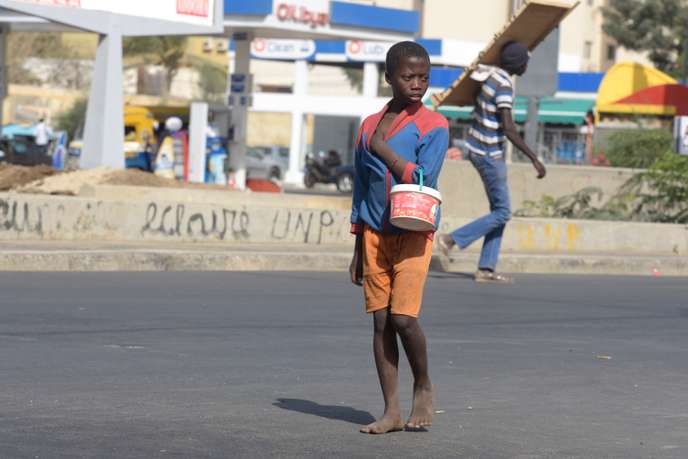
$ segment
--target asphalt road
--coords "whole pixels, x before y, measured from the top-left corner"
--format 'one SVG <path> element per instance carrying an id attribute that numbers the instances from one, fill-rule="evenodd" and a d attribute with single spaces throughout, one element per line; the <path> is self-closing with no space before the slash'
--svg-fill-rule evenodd
<path id="1" fill-rule="evenodd" d="M 216 273 L 76 274 L 3 274 L 0 283 L 0 458 L 352 458 L 360 457 L 399 458 L 688 458 L 688 289 L 685 279 L 519 276 L 515 286 L 479 286 L 462 276 L 432 274 L 421 321 L 429 340 L 431 372 L 437 391 L 435 425 L 427 432 L 402 432 L 380 437 L 358 434 L 358 427 L 381 413 L 382 404 L 370 349 L 371 322 L 361 311 L 361 292 L 346 283 L 345 274 Z M 408 365 L 402 361 L 402 406 L 409 407 L 411 389 Z"/>

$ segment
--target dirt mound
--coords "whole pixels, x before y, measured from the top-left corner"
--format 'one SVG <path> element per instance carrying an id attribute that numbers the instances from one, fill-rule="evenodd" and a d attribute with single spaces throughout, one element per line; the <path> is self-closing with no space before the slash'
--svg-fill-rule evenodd
<path id="1" fill-rule="evenodd" d="M 89 184 L 101 184 L 108 176 L 114 172 L 112 168 L 100 168 L 74 171 L 48 177 L 32 182 L 20 187 L 16 188 L 17 191 L 23 193 L 48 194 L 71 195 L 77 195 L 82 186 Z"/>
<path id="2" fill-rule="evenodd" d="M 161 177 L 154 174 L 134 169 L 127 169 L 123 170 L 115 170 L 110 173 L 105 180 L 98 184 L 111 185 L 135 186 L 166 188 L 183 188 L 206 189 L 215 189 L 228 190 L 227 186 L 213 184 L 195 183 L 188 183 L 172 179 Z"/>
<path id="3" fill-rule="evenodd" d="M 65 195 L 77 196 L 83 186 L 88 185 L 94 186 L 103 185 L 138 186 L 160 188 L 187 188 L 220 189 L 227 190 L 227 187 L 219 185 L 197 184 L 186 183 L 172 179 L 165 178 L 143 171 L 128 168 L 124 170 L 101 167 L 100 168 L 79 170 L 41 178 L 33 181 L 19 183 L 11 188 L 22 193 Z M 54 169 L 48 168 L 55 174 Z"/>
<path id="4" fill-rule="evenodd" d="M 20 187 L 24 185 L 59 173 L 60 172 L 49 166 L 44 165 L 36 166 L 24 166 L 9 164 L 0 164 L 0 191 L 6 191 Z"/>

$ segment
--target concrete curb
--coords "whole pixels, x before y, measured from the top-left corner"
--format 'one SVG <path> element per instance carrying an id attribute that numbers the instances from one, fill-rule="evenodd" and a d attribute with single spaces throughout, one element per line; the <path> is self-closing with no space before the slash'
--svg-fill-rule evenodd
<path id="1" fill-rule="evenodd" d="M 579 255 L 529 254 L 518 254 L 512 253 L 500 255 L 499 270 L 508 273 L 561 274 L 609 275 L 670 276 L 688 277 L 688 258 L 679 256 L 671 257 L 600 255 L 585 254 Z M 462 255 L 449 259 L 436 257 L 441 269 L 448 272 L 475 272 L 477 256 L 468 254 Z"/>
<path id="2" fill-rule="evenodd" d="M 48 251 L 26 250 L 11 250 L 0 252 L 0 271 L 43 272 L 88 272 L 143 271 L 153 272 L 178 271 L 348 271 L 351 255 L 349 251 L 306 252 L 272 251 L 191 250 L 125 249 L 116 250 L 94 249 L 90 250 L 54 250 Z M 633 257 L 609 255 L 590 255 L 508 254 L 501 256 L 500 269 L 505 272 L 519 273 L 637 275 L 688 276 L 688 259 L 684 257 Z M 432 267 L 434 271 L 472 273 L 476 267 L 477 253 L 463 253 L 449 259 L 437 255 L 433 257 Z"/>
<path id="3" fill-rule="evenodd" d="M 50 251 L 44 252 L 26 251 L 6 252 L 0 253 L 0 271 L 83 272 L 145 271 L 150 272 L 183 271 L 347 271 L 351 260 L 351 253 L 324 253 L 254 252 L 185 251 L 163 250 L 75 250 L 73 251 Z"/>

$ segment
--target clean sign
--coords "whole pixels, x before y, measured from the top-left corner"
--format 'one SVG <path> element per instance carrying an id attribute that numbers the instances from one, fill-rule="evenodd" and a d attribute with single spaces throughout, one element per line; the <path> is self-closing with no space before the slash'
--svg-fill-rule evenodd
<path id="1" fill-rule="evenodd" d="M 251 53 L 252 57 L 263 59 L 273 59 L 294 60 L 307 59 L 312 57 L 315 53 L 316 49 L 315 42 L 311 40 L 288 40 L 266 39 L 259 38 L 254 40 L 251 44 Z"/>

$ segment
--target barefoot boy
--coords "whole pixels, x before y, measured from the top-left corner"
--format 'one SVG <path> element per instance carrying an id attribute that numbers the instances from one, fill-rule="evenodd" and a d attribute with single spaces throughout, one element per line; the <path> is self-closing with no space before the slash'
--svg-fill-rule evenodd
<path id="1" fill-rule="evenodd" d="M 470 152 L 468 157 L 478 172 L 482 180 L 489 200 L 491 213 L 449 234 L 439 235 L 438 244 L 446 256 L 455 245 L 463 250 L 477 240 L 484 237 L 484 242 L 475 279 L 478 282 L 512 283 L 512 279 L 496 272 L 502 237 L 506 224 L 511 219 L 511 214 L 506 165 L 503 157 L 507 138 L 530 159 L 537 172 L 537 179 L 543 179 L 546 174 L 546 169 L 520 136 L 513 121 L 512 112 L 514 94 L 512 76 L 525 74 L 529 60 L 529 51 L 525 46 L 517 42 L 509 42 L 501 50 L 499 67 L 482 67 L 470 77 L 483 83 L 478 93 L 475 106 L 473 123 L 469 132 L 467 143 Z"/>
<path id="2" fill-rule="evenodd" d="M 393 46 L 387 54 L 385 79 L 393 89 L 393 99 L 378 113 L 370 116 L 363 122 L 358 138 L 355 155 L 356 171 L 351 221 L 356 244 L 350 271 L 353 283 L 363 286 L 367 312 L 373 314 L 374 328 L 373 351 L 385 403 L 384 416 L 360 430 L 365 433 L 380 434 L 410 428 L 420 428 L 432 425 L 433 388 L 429 378 L 425 338 L 417 319 L 419 314 L 432 251 L 432 234 L 406 231 L 392 226 L 389 221 L 390 190 L 395 184 L 418 184 L 422 173 L 425 185 L 434 188 L 448 147 L 448 125 L 445 118 L 425 108 L 421 100 L 427 90 L 430 67 L 429 55 L 423 47 L 413 42 L 402 42 Z M 396 335 L 400 335 L 414 378 L 412 411 L 406 423 L 402 421 L 398 397 L 398 370 L 399 352 Z"/>

